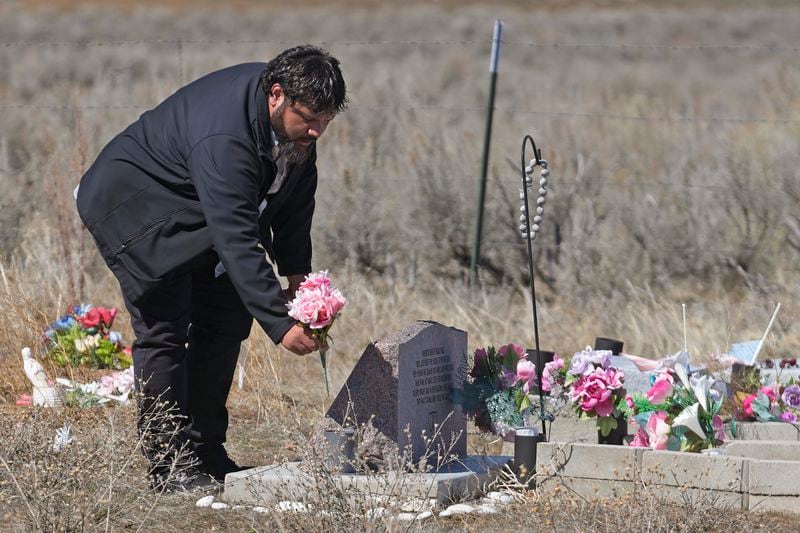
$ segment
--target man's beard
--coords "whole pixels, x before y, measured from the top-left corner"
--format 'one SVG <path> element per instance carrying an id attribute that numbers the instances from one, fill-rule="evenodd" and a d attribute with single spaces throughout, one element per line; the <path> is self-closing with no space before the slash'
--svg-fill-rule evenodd
<path id="1" fill-rule="evenodd" d="M 270 120 L 272 128 L 278 140 L 278 146 L 279 158 L 284 158 L 289 163 L 295 164 L 302 163 L 308 159 L 314 146 L 314 142 L 305 147 L 295 143 L 287 134 L 283 118 L 285 108 L 288 104 L 288 98 L 270 115 Z"/>

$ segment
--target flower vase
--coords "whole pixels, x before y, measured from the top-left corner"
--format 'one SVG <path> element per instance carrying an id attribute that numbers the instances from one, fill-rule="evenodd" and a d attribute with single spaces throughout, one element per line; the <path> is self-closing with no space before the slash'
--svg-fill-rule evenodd
<path id="1" fill-rule="evenodd" d="M 607 436 L 603 436 L 600 430 L 598 428 L 598 444 L 615 445 L 624 445 L 624 439 L 628 433 L 627 419 L 624 413 L 620 413 L 614 417 L 617 422 L 617 427 L 610 432 Z"/>

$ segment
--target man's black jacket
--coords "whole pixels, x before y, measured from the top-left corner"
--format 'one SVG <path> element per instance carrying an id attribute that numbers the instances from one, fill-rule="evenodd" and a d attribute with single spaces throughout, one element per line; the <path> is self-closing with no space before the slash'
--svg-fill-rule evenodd
<path id="1" fill-rule="evenodd" d="M 96 241 L 104 259 L 118 279 L 125 295 L 135 305 L 143 302 L 162 280 L 192 269 L 193 263 L 213 249 L 220 259 L 245 306 L 276 344 L 295 321 L 288 317 L 280 285 L 264 253 L 270 251 L 282 276 L 311 272 L 311 226 L 317 177 L 314 152 L 305 164 L 287 166 L 287 177 L 277 194 L 265 196 L 278 172 L 272 157 L 269 120 L 266 98 L 260 82 L 265 63 L 248 63 L 214 72 L 178 90 L 154 109 L 145 113 L 105 147 L 81 180 L 77 199 L 79 214 Z M 266 197 L 267 207 L 259 217 L 259 205 Z"/>

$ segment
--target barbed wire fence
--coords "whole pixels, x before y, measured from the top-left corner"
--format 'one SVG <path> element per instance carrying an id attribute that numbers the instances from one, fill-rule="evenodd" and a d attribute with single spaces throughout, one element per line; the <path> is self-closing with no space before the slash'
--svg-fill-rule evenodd
<path id="1" fill-rule="evenodd" d="M 81 40 L 48 41 L 42 40 L 0 41 L 0 52 L 25 48 L 67 48 L 74 51 L 90 48 L 122 48 L 134 45 L 153 45 L 173 47 L 176 60 L 176 88 L 186 83 L 185 48 L 189 46 L 266 45 L 294 46 L 308 41 L 269 39 L 210 39 L 171 38 L 165 39 Z M 518 108 L 499 105 L 494 110 L 515 114 L 574 120 L 628 121 L 660 124 L 669 123 L 792 125 L 800 124 L 799 119 L 761 116 L 729 116 L 666 114 L 630 114 L 589 110 L 559 111 L 531 108 Z M 735 53 L 739 52 L 792 55 L 800 52 L 800 47 L 780 45 L 724 44 L 705 44 L 683 45 L 643 43 L 563 42 L 545 42 L 503 39 L 503 47 L 520 47 L 550 50 L 571 50 L 660 51 L 692 54 L 714 52 Z M 8 101 L 0 98 L 0 110 L 33 110 L 70 112 L 99 111 L 144 111 L 154 106 L 146 103 L 80 103 L 46 104 Z M 474 47 L 488 47 L 492 43 L 489 38 L 468 40 L 356 40 L 316 41 L 319 46 L 353 47 L 398 46 L 441 47 L 447 46 Z M 433 112 L 486 112 L 486 106 L 425 105 L 415 104 L 374 107 L 360 106 L 367 111 L 411 110 Z M 687 182 L 679 183 L 648 179 L 647 184 L 689 189 L 724 190 L 729 186 Z M 543 249 L 568 249 L 569 243 L 540 240 L 535 245 Z M 483 243 L 490 248 L 498 248 L 522 244 L 517 240 L 487 240 Z M 706 248 L 707 252 L 724 254 L 733 251 L 727 248 Z M 468 247 L 470 243 L 465 242 L 448 242 L 451 246 Z M 17 231 L 0 229 L 0 235 L 16 235 Z M 604 248 L 583 243 L 581 249 Z M 745 251 L 757 250 L 756 246 L 736 248 Z M 374 244 L 391 244 L 387 241 L 376 240 Z M 777 191 L 783 191 L 781 187 L 771 187 Z M 791 115 L 787 109 L 784 116 Z"/>

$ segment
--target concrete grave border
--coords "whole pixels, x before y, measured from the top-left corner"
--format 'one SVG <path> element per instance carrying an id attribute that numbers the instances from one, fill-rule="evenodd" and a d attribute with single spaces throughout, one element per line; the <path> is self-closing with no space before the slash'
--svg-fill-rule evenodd
<path id="1" fill-rule="evenodd" d="M 717 456 L 682 452 L 660 451 L 638 448 L 592 444 L 551 442 L 539 444 L 537 452 L 537 490 L 549 492 L 559 487 L 565 487 L 586 498 L 606 498 L 645 495 L 672 502 L 732 509 L 786 512 L 800 514 L 800 442 L 770 441 L 733 441 L 725 456 Z"/>

